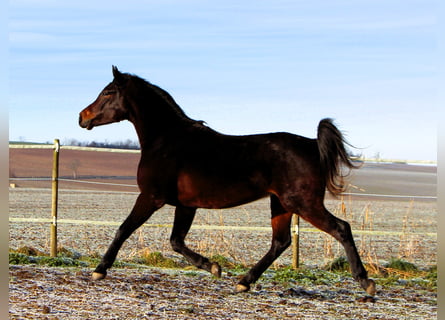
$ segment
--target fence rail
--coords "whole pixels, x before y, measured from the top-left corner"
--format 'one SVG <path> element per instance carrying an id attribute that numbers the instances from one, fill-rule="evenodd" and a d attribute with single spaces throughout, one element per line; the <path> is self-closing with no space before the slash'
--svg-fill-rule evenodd
<path id="1" fill-rule="evenodd" d="M 127 153 L 140 153 L 140 150 L 134 149 L 123 149 L 107 148 L 93 147 L 71 146 L 65 146 L 61 145 L 60 148 L 65 150 L 69 150 L 92 151 L 104 152 Z M 9 148 L 18 149 L 53 149 L 55 145 L 49 144 L 9 144 Z"/>
<path id="2" fill-rule="evenodd" d="M 346 192 L 341 195 L 360 196 L 368 197 L 391 198 L 395 198 L 416 199 L 437 200 L 437 196 L 432 196 L 410 195 L 395 195 L 381 194 L 359 193 L 348 193 Z M 77 183 L 93 184 L 114 186 L 131 187 L 137 188 L 137 185 L 124 184 L 114 183 L 101 182 L 72 179 L 59 178 L 58 181 Z M 42 178 L 9 178 L 9 180 L 14 181 L 51 181 L 53 178 L 40 177 Z"/>
<path id="3" fill-rule="evenodd" d="M 223 230 L 246 231 L 258 231 L 263 232 L 272 231 L 272 227 L 248 226 L 233 226 L 211 225 L 192 225 L 191 229 L 200 230 Z M 60 219 L 57 219 L 58 224 L 92 225 L 111 226 L 119 226 L 122 222 L 115 221 L 93 220 Z M 388 236 L 389 235 L 399 236 L 407 234 L 406 232 L 398 231 L 361 230 L 352 230 L 352 234 L 361 235 Z M 11 217 L 8 222 L 21 223 L 51 223 L 52 219 L 40 218 L 15 218 Z M 148 228 L 172 228 L 173 224 L 152 224 L 146 223 L 141 227 Z M 420 236 L 437 237 L 437 233 L 429 233 L 421 232 L 417 233 L 409 232 L 409 235 L 414 236 L 418 235 Z M 324 233 L 320 230 L 315 228 L 299 228 L 299 231 L 303 232 L 318 233 Z"/>

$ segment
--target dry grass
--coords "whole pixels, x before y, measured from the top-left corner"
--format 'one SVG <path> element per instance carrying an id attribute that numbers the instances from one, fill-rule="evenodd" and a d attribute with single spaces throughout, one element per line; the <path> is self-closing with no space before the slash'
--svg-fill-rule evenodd
<path id="1" fill-rule="evenodd" d="M 437 226 L 435 222 L 435 203 L 402 201 L 378 201 L 358 200 L 347 197 L 343 201 L 327 200 L 326 204 L 335 215 L 350 222 L 353 230 L 376 232 L 399 232 L 393 235 L 365 234 L 355 234 L 356 244 L 364 261 L 370 264 L 382 265 L 391 258 L 401 258 L 422 266 L 435 265 L 437 261 L 437 238 L 430 236 L 412 233 L 435 233 Z M 226 256 L 239 263 L 251 265 L 260 259 L 270 247 L 271 231 L 222 230 L 192 229 L 186 239 L 187 244 L 193 249 L 207 256 L 218 254 Z M 67 219 L 100 220 L 122 222 L 127 215 L 137 195 L 130 194 L 76 193 L 61 191 L 59 195 L 61 202 L 58 218 Z M 269 200 L 263 200 L 242 207 L 225 210 L 198 210 L 193 226 L 203 225 L 208 226 L 247 226 L 270 227 Z M 106 226 L 59 224 L 59 241 L 63 246 L 75 249 L 83 254 L 95 256 L 102 255 L 114 236 L 117 226 Z M 330 236 L 321 232 L 308 232 L 303 229 L 314 228 L 300 219 L 300 260 L 303 265 L 323 265 L 344 253 L 342 246 Z M 50 190 L 26 190 L 18 188 L 10 191 L 10 217 L 25 218 L 48 218 L 50 214 Z M 138 251 L 148 248 L 152 252 L 159 251 L 172 256 L 178 256 L 171 249 L 169 241 L 170 229 L 166 227 L 141 227 L 125 244 L 118 257 L 125 258 L 137 255 Z M 10 223 L 10 246 L 16 248 L 28 245 L 43 251 L 49 251 L 49 225 L 42 223 Z M 172 224 L 174 208 L 165 207 L 149 219 L 148 224 Z M 277 266 L 291 264 L 291 250 L 286 250 L 276 262 Z"/>
<path id="2" fill-rule="evenodd" d="M 370 269 L 375 268 L 372 272 L 378 272 L 377 267 L 382 264 L 381 243 L 376 241 L 376 237 L 372 236 L 372 232 L 385 231 L 393 231 L 399 234 L 391 245 L 398 250 L 392 250 L 392 254 L 389 258 L 403 259 L 408 261 L 419 262 L 419 255 L 425 249 L 419 240 L 421 236 L 418 232 L 422 227 L 419 221 L 419 216 L 413 213 L 415 202 L 414 200 L 407 200 L 405 205 L 406 211 L 401 220 L 399 228 L 393 228 L 390 230 L 379 230 L 375 228 L 375 221 L 376 213 L 371 202 L 363 203 L 361 207 L 357 205 L 351 197 L 344 197 L 342 196 L 333 212 L 338 217 L 347 221 L 355 221 L 356 229 L 365 232 L 355 236 L 355 240 L 359 243 L 359 253 L 363 260 L 368 265 Z M 323 234 L 323 245 L 325 258 L 332 260 L 340 254 L 342 249 L 337 241 L 327 234 Z M 435 264 L 437 259 L 433 256 L 429 263 Z M 430 230 L 431 234 L 436 230 Z"/>

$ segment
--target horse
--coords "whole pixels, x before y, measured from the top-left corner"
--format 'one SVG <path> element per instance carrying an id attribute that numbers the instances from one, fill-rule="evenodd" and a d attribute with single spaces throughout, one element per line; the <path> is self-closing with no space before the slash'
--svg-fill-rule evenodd
<path id="1" fill-rule="evenodd" d="M 291 220 L 294 212 L 319 229 L 332 236 L 344 246 L 353 277 L 368 294 L 372 295 L 376 293 L 375 281 L 369 279 L 356 248 L 349 223 L 336 217 L 324 207 L 325 190 L 336 196 L 345 190 L 343 169 L 353 169 L 358 167 L 346 151 L 346 140 L 330 118 L 319 121 L 316 140 L 284 132 L 249 135 L 226 135 L 213 130 L 202 121 L 190 119 L 167 91 L 135 75 L 121 72 L 112 65 L 113 80 L 101 91 L 96 100 L 80 112 L 78 125 L 89 130 L 95 127 L 126 120 L 134 125 L 140 144 L 141 153 L 137 173 L 137 182 L 140 192 L 131 212 L 118 229 L 113 240 L 92 275 L 92 280 L 100 280 L 106 277 L 108 269 L 112 266 L 123 243 L 134 231 L 147 221 L 154 212 L 167 204 L 175 207 L 174 222 L 170 239 L 170 243 L 174 251 L 182 255 L 193 265 L 209 272 L 217 277 L 221 277 L 222 270 L 219 264 L 188 248 L 184 241 L 198 208 L 219 209 L 237 206 L 265 197 L 270 197 L 272 236 L 270 249 L 242 278 L 236 285 L 235 292 L 246 292 L 291 243 Z"/>

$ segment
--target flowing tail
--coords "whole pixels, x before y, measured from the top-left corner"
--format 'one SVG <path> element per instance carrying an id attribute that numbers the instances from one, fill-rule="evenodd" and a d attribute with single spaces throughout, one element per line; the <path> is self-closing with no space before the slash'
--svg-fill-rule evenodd
<path id="1" fill-rule="evenodd" d="M 342 134 L 333 123 L 332 119 L 327 118 L 320 121 L 318 128 L 317 138 L 318 142 L 318 147 L 320 155 L 320 162 L 323 173 L 326 179 L 326 187 L 331 194 L 335 196 L 339 194 L 345 190 L 344 178 L 348 174 L 343 174 L 342 167 L 343 166 L 350 170 L 355 168 L 359 168 L 360 166 L 353 163 L 345 148 L 345 144 L 349 145 L 344 138 Z"/>

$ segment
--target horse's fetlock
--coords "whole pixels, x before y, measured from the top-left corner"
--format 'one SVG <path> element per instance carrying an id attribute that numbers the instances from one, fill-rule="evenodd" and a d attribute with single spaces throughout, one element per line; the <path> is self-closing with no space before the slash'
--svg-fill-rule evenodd
<path id="1" fill-rule="evenodd" d="M 376 293 L 376 285 L 374 281 L 375 280 L 369 279 L 362 279 L 360 282 L 360 283 L 362 287 L 369 295 L 374 296 Z"/>
<path id="2" fill-rule="evenodd" d="M 170 242 L 172 249 L 176 252 L 181 253 L 183 248 L 184 248 L 184 243 L 176 239 L 171 239 Z"/>

